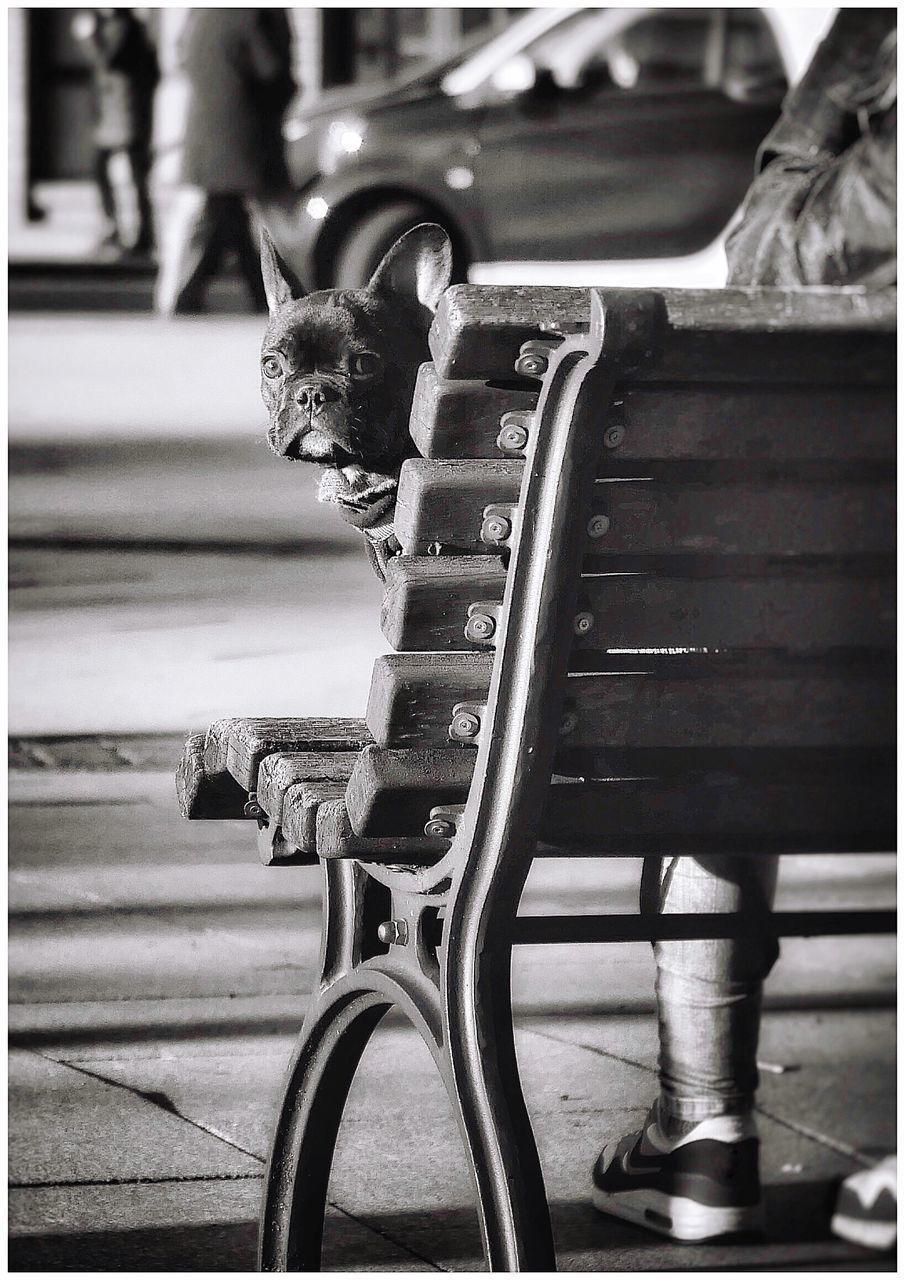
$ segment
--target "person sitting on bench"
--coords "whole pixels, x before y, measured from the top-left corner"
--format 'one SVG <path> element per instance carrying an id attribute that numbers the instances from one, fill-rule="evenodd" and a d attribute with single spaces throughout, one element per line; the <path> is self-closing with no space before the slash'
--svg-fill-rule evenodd
<path id="1" fill-rule="evenodd" d="M 660 1091 L 640 1131 L 606 1145 L 593 1170 L 593 1202 L 599 1210 L 640 1223 L 675 1239 L 696 1240 L 760 1228 L 762 1215 L 758 1142 L 753 1112 L 758 1079 L 756 1060 L 763 984 L 779 953 L 768 919 L 777 880 L 778 856 L 673 858 L 646 867 L 641 896 L 658 913 L 756 912 L 762 925 L 741 939 L 656 942 Z M 861 285 L 875 290 L 895 286 L 896 15 L 894 10 L 841 10 L 800 85 L 787 96 L 780 120 L 759 149 L 758 174 L 745 201 L 741 220 L 728 241 L 729 284 L 739 286 Z M 870 1196 L 847 1197 L 846 1222 L 856 1199 L 865 1229 L 848 1237 L 888 1248 L 895 1240 L 895 1182 L 887 1161 L 885 1177 L 872 1179 Z"/>

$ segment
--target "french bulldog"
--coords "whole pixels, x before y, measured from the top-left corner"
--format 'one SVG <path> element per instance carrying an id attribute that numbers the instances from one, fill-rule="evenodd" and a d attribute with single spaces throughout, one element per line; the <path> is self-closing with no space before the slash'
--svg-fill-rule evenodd
<path id="1" fill-rule="evenodd" d="M 327 289 L 305 295 L 283 265 L 266 230 L 262 232 L 262 273 L 270 316 L 261 352 L 261 392 L 270 417 L 267 439 L 272 451 L 282 458 L 323 465 L 318 500 L 335 504 L 344 520 L 365 532 L 373 564 L 381 577 L 392 538 L 392 521 L 400 465 L 414 450 L 407 426 L 418 366 L 429 357 L 426 337 L 437 306 L 452 277 L 452 246 L 443 228 L 426 222 L 405 233 L 384 256 L 365 289 L 352 290 Z"/>

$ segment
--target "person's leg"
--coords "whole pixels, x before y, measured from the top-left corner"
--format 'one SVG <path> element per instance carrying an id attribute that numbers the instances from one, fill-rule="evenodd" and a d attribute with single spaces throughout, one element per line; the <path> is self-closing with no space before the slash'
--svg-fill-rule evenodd
<path id="1" fill-rule="evenodd" d="M 164 315 L 196 312 L 201 310 L 204 285 L 217 268 L 225 245 L 223 225 L 223 197 L 211 195 L 198 188 L 184 187 L 174 198 L 161 243 L 161 265 L 155 292 L 155 308 Z"/>
<path id="2" fill-rule="evenodd" d="M 238 267 L 248 289 L 254 309 L 260 313 L 266 313 L 267 307 L 260 262 L 260 238 L 256 203 L 249 197 L 235 196 L 229 207 L 229 229 L 230 243 L 236 254 Z"/>
<path id="3" fill-rule="evenodd" d="M 763 982 L 779 953 L 769 919 L 776 888 L 778 857 L 770 855 L 755 857 L 672 858 L 663 860 L 659 906 L 660 913 L 742 913 L 754 922 L 751 933 L 740 939 L 658 942 L 655 946 L 660 1047 L 660 1113 L 667 1132 L 677 1133 L 702 1119 L 719 1115 L 746 1115 L 752 1110 L 758 1081 L 756 1062 Z"/>
<path id="4" fill-rule="evenodd" d="M 734 1232 L 759 1230 L 762 1220 L 758 1138 L 752 1112 L 757 1081 L 756 1062 L 762 983 L 779 952 L 770 919 L 778 862 L 774 855 L 752 860 L 726 856 L 709 858 L 667 858 L 642 887 L 643 909 L 655 913 L 739 913 L 748 916 L 751 928 L 739 939 L 657 943 L 655 947 L 660 1044 L 660 1093 L 641 1130 L 605 1146 L 593 1170 L 593 1204 L 600 1210 L 644 1225 L 677 1240 L 703 1240 Z"/>
<path id="5" fill-rule="evenodd" d="M 106 148 L 96 148 L 94 159 L 94 175 L 99 194 L 103 219 L 102 230 L 99 242 L 101 247 L 116 247 L 120 245 L 117 223 L 115 195 L 110 177 L 109 167 L 111 152 Z"/>
<path id="6" fill-rule="evenodd" d="M 136 205 L 137 223 L 136 234 L 132 249 L 139 253 L 149 253 L 153 250 L 155 241 L 152 206 L 150 201 L 149 184 L 151 161 L 149 148 L 142 142 L 127 149 L 127 153 Z"/>

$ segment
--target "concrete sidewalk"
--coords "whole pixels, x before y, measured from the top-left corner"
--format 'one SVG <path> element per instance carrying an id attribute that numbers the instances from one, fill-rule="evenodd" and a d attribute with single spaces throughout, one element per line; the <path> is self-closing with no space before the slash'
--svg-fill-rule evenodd
<path id="1" fill-rule="evenodd" d="M 10 842 L 10 1260 L 13 1270 L 247 1270 L 252 1266 L 261 1177 L 284 1070 L 317 968 L 321 896 L 316 869 L 259 867 L 247 824 L 184 823 L 177 813 L 172 777 L 180 736 L 224 714 L 362 715 L 374 657 L 387 649 L 378 627 L 379 589 L 351 532 L 314 501 L 311 473 L 273 460 L 261 443 L 263 416 L 257 389 L 258 318 L 167 323 L 150 318 L 14 317 L 10 325 L 12 595 L 10 638 L 12 760 Z M 893 1262 L 830 1239 L 825 1199 L 832 1182 L 893 1144 L 895 953 L 889 938 L 788 941 L 770 982 L 761 1055 L 768 1064 L 760 1100 L 771 1235 L 758 1247 L 680 1249 L 628 1226 L 596 1217 L 587 1206 L 588 1168 L 602 1141 L 639 1121 L 654 1089 L 655 1046 L 651 951 L 645 946 L 521 948 L 514 972 L 519 1052 L 551 1197 L 561 1268 L 568 1270 L 893 1270 Z M 461 1148 L 428 1053 L 410 1030 L 390 1022 L 366 1055 L 342 1133 L 331 1196 L 326 1264 L 339 1271 L 473 1270 L 480 1262 Z M 888 906 L 895 896 L 890 859 L 788 859 L 782 902 L 785 907 Z M 546 863 L 534 871 L 523 909 L 577 913 L 603 901 L 633 911 L 639 869 L 635 862 Z"/>
<path id="2" fill-rule="evenodd" d="M 175 810 L 171 775 L 125 768 L 116 773 L 27 768 L 11 773 L 11 1256 L 12 1270 L 248 1270 L 252 1265 L 261 1174 L 286 1061 L 316 969 L 319 926 L 319 886 L 316 868 L 261 869 L 246 824 L 184 823 Z M 587 1171 L 603 1139 L 639 1121 L 654 1089 L 655 1049 L 651 955 L 647 946 L 521 948 L 514 969 L 519 1052 L 553 1208 L 560 1267 L 566 1270 L 757 1269 L 892 1270 L 892 1260 L 847 1246 L 828 1235 L 826 1205 L 831 1183 L 894 1142 L 894 948 L 887 938 L 788 941 L 770 984 L 762 1047 L 761 1121 L 771 1234 L 763 1245 L 676 1247 L 633 1227 L 600 1218 L 587 1205 Z M 391 1021 L 366 1055 L 339 1143 L 326 1248 L 328 1269 L 364 1271 L 472 1270 L 481 1266 L 470 1192 L 457 1134 L 429 1055 L 413 1031 Z M 631 860 L 538 865 L 522 909 L 578 912 L 605 898 L 618 910 L 634 910 L 638 868 Z M 791 859 L 784 873 L 784 906 L 829 906 L 843 893 L 850 902 L 877 905 L 891 893 L 891 860 Z"/>

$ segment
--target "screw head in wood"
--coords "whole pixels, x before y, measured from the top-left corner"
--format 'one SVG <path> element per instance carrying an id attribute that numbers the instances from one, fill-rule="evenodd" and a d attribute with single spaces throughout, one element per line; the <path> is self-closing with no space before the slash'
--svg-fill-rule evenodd
<path id="1" fill-rule="evenodd" d="M 587 527 L 587 532 L 590 537 L 595 539 L 603 537 L 610 530 L 610 518 L 602 514 L 598 514 L 591 517 Z"/>
<path id="2" fill-rule="evenodd" d="M 477 716 L 469 712 L 462 711 L 455 715 L 450 725 L 450 736 L 459 739 L 471 739 L 477 736 L 480 730 L 480 721 Z"/>
<path id="3" fill-rule="evenodd" d="M 505 452 L 519 452 L 526 447 L 528 440 L 528 433 L 525 427 L 514 425 L 504 425 L 496 441 L 498 448 Z M 502 422 L 505 424 L 505 416 Z"/>
<path id="4" fill-rule="evenodd" d="M 496 544 L 504 542 L 509 536 L 512 530 L 511 522 L 503 516 L 491 516 L 484 520 L 481 530 L 481 538 L 483 542 Z"/>
<path id="5" fill-rule="evenodd" d="M 515 372 L 521 376 L 540 377 L 547 371 L 548 361 L 544 356 L 533 352 L 519 356 L 515 365 Z"/>
<path id="6" fill-rule="evenodd" d="M 608 427 L 604 434 L 604 443 L 606 448 L 610 449 L 614 449 L 620 446 L 624 440 L 625 436 L 625 428 L 619 424 Z"/>
<path id="7" fill-rule="evenodd" d="M 474 613 L 468 620 L 465 627 L 465 638 L 472 642 L 481 642 L 489 640 L 494 634 L 496 627 L 495 621 L 491 616 L 481 613 Z"/>
<path id="8" fill-rule="evenodd" d="M 429 837 L 436 838 L 451 839 L 455 834 L 455 829 L 449 821 L 442 819 L 435 818 L 429 820 L 425 825 L 424 830 L 424 834 Z"/>
<path id="9" fill-rule="evenodd" d="M 574 732 L 578 724 L 578 718 L 577 713 L 573 710 L 567 710 L 563 712 L 559 728 L 560 735 L 565 736 Z"/>
<path id="10" fill-rule="evenodd" d="M 594 624 L 594 616 L 589 612 L 582 612 L 577 614 L 574 620 L 574 631 L 576 635 L 585 635 L 590 632 Z"/>

